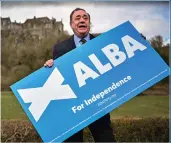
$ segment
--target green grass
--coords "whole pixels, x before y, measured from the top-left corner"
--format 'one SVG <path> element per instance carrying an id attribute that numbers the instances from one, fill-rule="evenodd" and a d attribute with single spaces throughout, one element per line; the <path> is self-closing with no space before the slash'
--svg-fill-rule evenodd
<path id="1" fill-rule="evenodd" d="M 120 116 L 122 117 L 122 116 L 139 117 L 151 117 L 153 116 L 158 117 L 162 116 L 169 117 L 169 96 L 137 96 L 135 97 L 124 104 L 117 108 L 111 112 L 112 118 Z"/>
<path id="2" fill-rule="evenodd" d="M 162 116 L 169 117 L 169 96 L 138 96 L 136 97 L 135 97 L 126 103 L 117 108 L 113 111 L 111 113 L 111 117 L 113 118 L 126 117 L 130 116 L 128 117 L 148 117 L 155 116 L 157 117 Z M 4 119 L 28 119 L 22 108 L 14 95 L 10 92 L 2 92 L 1 95 L 1 118 Z"/>
<path id="3" fill-rule="evenodd" d="M 4 119 L 28 119 L 24 111 L 19 103 L 17 99 L 13 94 L 12 92 L 1 92 L 1 118 Z"/>

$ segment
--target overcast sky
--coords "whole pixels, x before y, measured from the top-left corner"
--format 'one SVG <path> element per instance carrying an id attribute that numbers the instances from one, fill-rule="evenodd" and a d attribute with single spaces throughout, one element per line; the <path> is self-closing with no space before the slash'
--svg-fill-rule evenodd
<path id="1" fill-rule="evenodd" d="M 100 33 L 105 32 L 111 29 L 128 20 L 135 26 L 137 30 L 145 35 L 148 39 L 156 35 L 162 35 L 165 41 L 169 41 L 169 2 L 85 2 L 80 3 L 76 2 L 74 3 L 62 2 L 1 2 L 1 17 L 10 17 L 11 21 L 15 21 L 23 23 L 28 18 L 33 18 L 34 16 L 38 17 L 42 17 L 46 16 L 50 18 L 54 17 L 58 21 L 62 19 L 64 25 L 64 29 L 68 31 L 72 35 L 72 31 L 69 25 L 69 16 L 72 10 L 78 7 L 84 8 L 91 16 L 92 27 L 91 32 L 94 33 Z"/>

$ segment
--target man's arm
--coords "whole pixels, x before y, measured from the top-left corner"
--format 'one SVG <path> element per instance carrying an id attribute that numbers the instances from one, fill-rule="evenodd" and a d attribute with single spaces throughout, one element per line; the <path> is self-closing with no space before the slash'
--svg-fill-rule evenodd
<path id="1" fill-rule="evenodd" d="M 52 67 L 54 63 L 54 60 L 63 55 L 64 53 L 64 49 L 63 51 L 64 47 L 63 45 L 64 45 L 62 41 L 61 43 L 55 44 L 55 45 L 53 48 L 52 58 L 54 59 L 51 59 L 47 60 L 44 64 L 45 67 Z"/>
<path id="2" fill-rule="evenodd" d="M 45 67 L 52 67 L 54 63 L 54 60 L 58 57 L 58 53 L 56 49 L 57 49 L 57 44 L 55 44 L 55 46 L 53 48 L 53 59 L 51 59 L 47 60 L 44 64 Z"/>
<path id="3" fill-rule="evenodd" d="M 53 60 L 57 59 L 60 55 L 59 51 L 60 47 L 60 45 L 59 44 L 55 44 L 55 46 L 53 48 Z"/>

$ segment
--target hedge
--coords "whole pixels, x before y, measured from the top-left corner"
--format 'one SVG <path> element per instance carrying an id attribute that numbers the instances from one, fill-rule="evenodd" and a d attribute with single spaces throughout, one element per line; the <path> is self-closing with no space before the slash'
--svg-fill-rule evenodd
<path id="1" fill-rule="evenodd" d="M 169 142 L 169 118 L 164 117 L 148 118 L 130 118 L 124 117 L 126 118 L 113 119 L 112 121 L 112 125 L 117 142 Z M 42 142 L 41 138 L 40 137 L 32 125 L 29 121 L 15 120 L 2 120 L 1 123 L 1 142 Z M 87 127 L 84 131 L 84 141 L 87 142 L 92 142 L 94 141 Z"/>
<path id="2" fill-rule="evenodd" d="M 112 122 L 113 130 L 114 128 L 114 133 L 116 137 L 116 140 L 120 142 L 169 142 L 169 118 L 163 117 L 158 117 L 156 118 L 147 118 L 135 119 L 127 118 L 115 120 Z"/>

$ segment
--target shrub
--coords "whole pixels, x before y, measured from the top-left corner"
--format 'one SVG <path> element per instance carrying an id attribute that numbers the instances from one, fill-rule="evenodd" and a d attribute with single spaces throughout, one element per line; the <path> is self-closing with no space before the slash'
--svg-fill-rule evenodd
<path id="1" fill-rule="evenodd" d="M 124 142 L 169 142 L 169 120 L 168 118 L 164 118 L 159 117 L 155 118 L 150 118 L 132 119 L 127 118 L 121 119 L 113 120 L 112 124 L 116 138 L 117 141 Z"/>
<path id="2" fill-rule="evenodd" d="M 164 117 L 158 117 L 156 118 L 137 118 L 139 119 L 125 118 L 113 119 L 112 121 L 112 125 L 117 142 L 169 142 L 169 119 Z M 38 134 L 30 122 L 26 121 L 16 120 L 2 120 L 1 129 L 1 141 L 4 142 L 42 142 L 42 141 Z M 84 141 L 88 142 L 92 142 L 94 141 L 92 136 L 87 127 L 84 131 Z"/>

